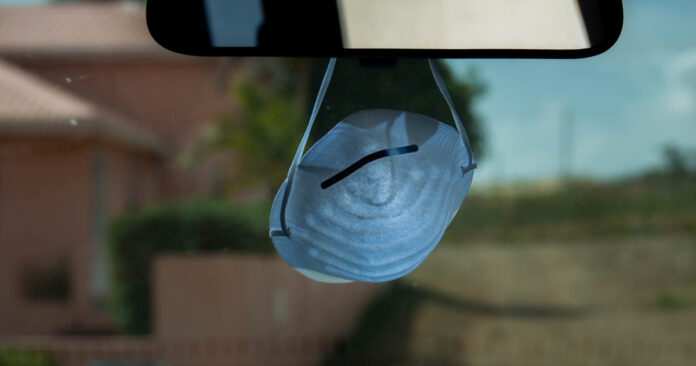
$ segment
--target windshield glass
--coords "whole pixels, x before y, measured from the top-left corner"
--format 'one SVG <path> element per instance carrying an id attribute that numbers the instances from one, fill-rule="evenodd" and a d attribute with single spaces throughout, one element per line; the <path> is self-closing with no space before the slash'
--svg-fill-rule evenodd
<path id="1" fill-rule="evenodd" d="M 272 201 L 285 179 L 310 115 L 328 60 L 295 58 L 207 58 L 178 55 L 160 48 L 147 32 L 143 2 L 1 0 L 0 13 L 0 365 L 242 365 L 255 364 L 338 365 L 515 365 L 519 364 L 686 365 L 696 358 L 696 123 L 696 2 L 684 0 L 626 0 L 624 32 L 615 46 L 600 56 L 575 60 L 437 60 L 437 64 L 468 135 L 476 164 L 471 188 L 439 244 L 416 269 L 400 279 L 381 283 L 320 284 L 297 272 L 276 253 L 268 231 Z M 308 149 L 347 116 L 363 110 L 390 109 L 420 114 L 454 127 L 452 116 L 433 79 L 426 59 L 401 59 L 395 65 L 365 66 L 356 58 L 337 59 L 335 71 L 308 141 Z M 345 185 L 349 190 L 355 176 L 387 174 L 375 168 L 382 162 L 420 157 L 423 144 L 402 144 L 358 151 L 338 170 L 321 172 L 325 191 Z M 389 184 L 377 179 L 369 186 L 380 196 L 389 194 Z"/>

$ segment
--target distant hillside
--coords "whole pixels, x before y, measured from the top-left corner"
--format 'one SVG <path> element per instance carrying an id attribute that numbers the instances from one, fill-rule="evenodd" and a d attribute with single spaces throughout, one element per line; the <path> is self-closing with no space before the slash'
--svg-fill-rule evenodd
<path id="1" fill-rule="evenodd" d="M 609 183 L 579 182 L 553 188 L 535 189 L 510 189 L 484 193 L 474 193 L 468 197 L 443 238 L 443 242 L 462 244 L 478 241 L 511 242 L 533 242 L 553 240 L 565 240 L 635 236 L 696 234 L 696 177 L 685 175 L 650 174 L 646 176 Z"/>

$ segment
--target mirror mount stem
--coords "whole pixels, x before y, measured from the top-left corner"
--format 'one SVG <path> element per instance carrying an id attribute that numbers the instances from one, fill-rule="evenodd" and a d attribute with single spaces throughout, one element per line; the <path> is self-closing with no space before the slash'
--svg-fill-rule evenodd
<path id="1" fill-rule="evenodd" d="M 360 57 L 359 60 L 360 65 L 364 67 L 393 67 L 397 65 L 398 61 L 398 57 L 392 57 L 373 56 L 369 57 Z"/>

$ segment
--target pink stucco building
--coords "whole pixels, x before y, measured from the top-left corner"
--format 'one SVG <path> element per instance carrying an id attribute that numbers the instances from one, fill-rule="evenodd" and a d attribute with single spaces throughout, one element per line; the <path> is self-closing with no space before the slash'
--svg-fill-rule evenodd
<path id="1" fill-rule="evenodd" d="M 177 166 L 177 156 L 194 142 L 201 129 L 216 113 L 233 106 L 220 84 L 223 77 L 235 68 L 234 63 L 177 55 L 164 50 L 151 39 L 146 28 L 143 9 L 137 5 L 117 4 L 72 4 L 31 7 L 0 7 L 0 334 L 42 334 L 105 331 L 111 326 L 102 308 L 108 288 L 105 233 L 109 219 L 128 210 L 161 200 L 203 194 L 211 188 L 211 166 L 204 165 L 186 171 Z M 51 283 L 51 278 L 62 277 L 64 283 Z"/>
<path id="2" fill-rule="evenodd" d="M 164 50 L 149 37 L 142 7 L 120 3 L 99 4 L 60 4 L 36 7 L 0 7 L 0 345 L 48 350 L 64 365 L 84 365 L 96 359 L 163 360 L 172 365 L 244 364 L 272 362 L 275 353 L 255 353 L 256 344 L 278 340 L 288 350 L 285 361 L 300 365 L 316 363 L 351 328 L 377 287 L 364 284 L 333 286 L 314 283 L 295 272 L 277 257 L 221 255 L 157 258 L 153 283 L 153 335 L 145 338 L 102 337 L 117 331 L 104 306 L 109 290 L 109 264 L 105 240 L 109 220 L 127 211 L 164 200 L 199 196 L 211 192 L 216 186 L 216 158 L 188 168 L 179 163 L 181 155 L 194 145 L 207 124 L 217 114 L 236 108 L 225 84 L 240 66 L 240 61 L 182 56 Z M 217 353 L 205 354 L 195 351 L 201 342 L 219 347 Z M 183 356 L 180 344 L 192 345 Z M 99 338 L 83 338 L 84 334 L 103 336 Z"/>

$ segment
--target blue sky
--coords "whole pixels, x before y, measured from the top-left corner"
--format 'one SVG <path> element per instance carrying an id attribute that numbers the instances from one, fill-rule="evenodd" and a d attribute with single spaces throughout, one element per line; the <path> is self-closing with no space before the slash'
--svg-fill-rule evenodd
<path id="1" fill-rule="evenodd" d="M 688 149 L 696 149 L 696 0 L 624 0 L 625 20 L 622 34 L 616 45 L 604 54 L 592 58 L 575 60 L 454 60 L 450 62 L 458 73 L 464 74 L 472 67 L 476 68 L 481 79 L 487 84 L 488 91 L 475 108 L 484 120 L 489 143 L 488 156 L 480 164 L 476 179 L 480 183 L 546 179 L 553 179 L 559 175 L 560 121 L 564 113 L 572 114 L 574 136 L 572 166 L 573 174 L 601 179 L 614 178 L 632 174 L 657 166 L 662 162 L 662 147 L 669 143 Z"/>
<path id="2" fill-rule="evenodd" d="M 476 180 L 480 184 L 526 180 L 553 179 L 559 175 L 560 121 L 563 114 L 572 114 L 574 137 L 571 169 L 575 175 L 604 179 L 609 179 L 637 173 L 660 165 L 663 145 L 672 144 L 696 151 L 696 0 L 624 0 L 625 20 L 623 32 L 617 44 L 606 53 L 589 59 L 569 60 L 452 60 L 451 64 L 458 73 L 465 74 L 473 66 L 489 89 L 475 107 L 484 121 L 488 139 L 487 157 L 480 162 Z M 0 0 L 0 4 L 13 3 L 41 3 L 41 0 Z"/>

